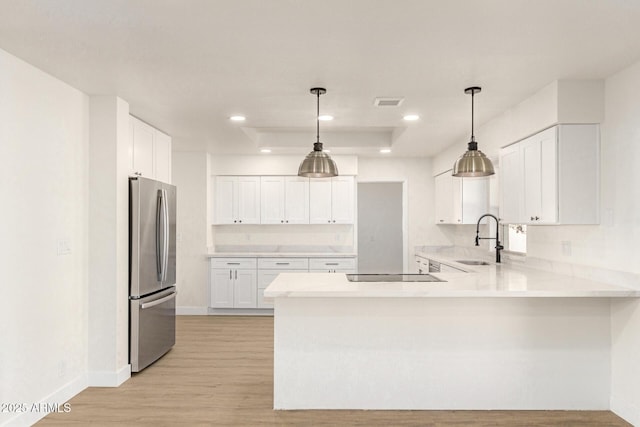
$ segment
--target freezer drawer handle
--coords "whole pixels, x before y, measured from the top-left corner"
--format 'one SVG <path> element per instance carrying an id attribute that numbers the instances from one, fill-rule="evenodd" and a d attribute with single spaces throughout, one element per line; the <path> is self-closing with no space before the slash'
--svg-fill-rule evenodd
<path id="1" fill-rule="evenodd" d="M 338 263 L 325 263 L 325 265 L 329 266 L 329 265 L 333 266 L 337 266 L 340 264 Z"/>
<path id="2" fill-rule="evenodd" d="M 240 265 L 240 262 L 228 262 L 225 264 L 230 265 Z"/>
<path id="3" fill-rule="evenodd" d="M 150 308 L 163 303 L 170 300 L 171 299 L 175 298 L 177 294 L 177 291 L 175 291 L 170 294 L 160 299 L 150 302 L 141 304 L 140 309 L 145 309 Z"/>
<path id="4" fill-rule="evenodd" d="M 290 263 L 288 262 L 276 262 L 276 265 L 290 265 Z"/>

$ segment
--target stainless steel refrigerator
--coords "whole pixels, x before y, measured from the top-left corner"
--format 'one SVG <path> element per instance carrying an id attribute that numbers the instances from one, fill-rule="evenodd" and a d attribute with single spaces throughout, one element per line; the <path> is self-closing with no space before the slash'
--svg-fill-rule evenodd
<path id="1" fill-rule="evenodd" d="M 167 353 L 175 343 L 176 251 L 176 186 L 141 177 L 131 177 L 129 181 L 129 219 L 130 223 L 129 296 L 130 303 L 129 314 L 129 358 L 132 371 L 137 373 Z"/>

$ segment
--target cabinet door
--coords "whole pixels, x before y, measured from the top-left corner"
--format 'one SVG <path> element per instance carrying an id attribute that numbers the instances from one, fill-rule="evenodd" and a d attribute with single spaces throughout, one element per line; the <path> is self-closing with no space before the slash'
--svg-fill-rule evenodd
<path id="1" fill-rule="evenodd" d="M 446 175 L 449 175 L 451 180 L 451 189 L 450 222 L 453 224 L 463 224 L 463 212 L 464 208 L 463 203 L 463 186 L 464 178 L 456 177 L 452 177 L 451 171 L 446 173 Z"/>
<path id="2" fill-rule="evenodd" d="M 233 271 L 234 283 L 234 308 L 257 308 L 257 277 L 256 270 L 248 270 L 238 269 Z"/>
<path id="3" fill-rule="evenodd" d="M 281 224 L 285 222 L 285 181 L 284 177 L 274 176 L 264 176 L 260 178 L 260 190 L 261 194 L 260 198 L 261 208 L 260 207 L 261 224 Z"/>
<path id="4" fill-rule="evenodd" d="M 260 224 L 260 177 L 254 176 L 238 176 L 237 197 L 237 202 L 238 222 L 245 224 Z"/>
<path id="5" fill-rule="evenodd" d="M 452 177 L 448 171 L 435 177 L 435 215 L 436 224 L 447 224 L 451 223 L 453 202 L 453 198 L 452 194 L 453 188 L 453 182 Z"/>
<path id="6" fill-rule="evenodd" d="M 332 220 L 332 212 L 331 208 L 332 196 L 332 187 L 331 178 L 312 178 L 310 181 L 309 190 L 310 206 L 309 210 L 310 214 L 310 224 L 329 224 Z"/>
<path id="7" fill-rule="evenodd" d="M 133 124 L 133 130 L 132 145 L 133 159 L 132 161 L 134 174 L 140 175 L 149 178 L 154 178 L 154 168 L 153 161 L 154 157 L 153 146 L 153 137 L 154 131 L 152 127 L 134 117 L 130 117 Z"/>
<path id="8" fill-rule="evenodd" d="M 171 183 L 171 137 L 159 131 L 154 130 L 154 139 L 153 143 L 154 155 L 154 171 L 155 179 L 167 183 Z"/>
<path id="9" fill-rule="evenodd" d="M 233 274 L 234 270 L 230 269 L 211 269 L 210 284 L 210 306 L 214 308 L 233 308 L 234 304 L 234 283 Z"/>
<path id="10" fill-rule="evenodd" d="M 237 182 L 238 178 L 230 176 L 218 176 L 216 179 L 216 191 L 214 199 L 215 223 L 218 224 L 232 224 L 237 221 Z"/>
<path id="11" fill-rule="evenodd" d="M 285 178 L 285 223 L 294 224 L 309 224 L 309 178 L 292 176 Z"/>
<path id="12" fill-rule="evenodd" d="M 556 128 L 551 128 L 529 138 L 522 142 L 524 197 L 524 221 L 534 224 L 549 223 L 555 223 L 557 219 L 557 171 Z"/>
<path id="13" fill-rule="evenodd" d="M 523 189 L 521 160 L 519 143 L 510 146 L 503 148 L 500 153 L 500 164 L 499 175 L 501 191 L 500 214 L 501 221 L 505 223 L 523 223 L 522 207 Z"/>
<path id="14" fill-rule="evenodd" d="M 268 286 L 280 273 L 285 271 L 273 270 L 262 270 L 258 272 L 257 299 L 257 308 L 273 308 L 273 301 L 267 302 L 264 301 L 264 291 Z"/>
<path id="15" fill-rule="evenodd" d="M 332 178 L 331 182 L 332 198 L 331 204 L 332 214 L 332 223 L 341 224 L 352 224 L 354 221 L 354 176 L 339 176 Z"/>

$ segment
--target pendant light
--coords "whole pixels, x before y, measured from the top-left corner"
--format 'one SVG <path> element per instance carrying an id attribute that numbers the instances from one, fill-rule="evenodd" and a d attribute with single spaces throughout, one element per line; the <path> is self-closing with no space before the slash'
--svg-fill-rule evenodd
<path id="1" fill-rule="evenodd" d="M 465 89 L 465 94 L 471 94 L 472 100 L 472 116 L 471 139 L 468 145 L 468 149 L 454 164 L 452 175 L 458 177 L 483 177 L 495 174 L 491 161 L 478 149 L 474 134 L 474 94 L 481 92 L 481 87 L 470 87 Z"/>
<path id="2" fill-rule="evenodd" d="M 316 141 L 314 145 L 313 151 L 309 153 L 301 163 L 298 172 L 298 176 L 314 178 L 321 178 L 338 176 L 338 170 L 335 163 L 328 154 L 323 151 L 323 145 L 319 139 L 319 96 L 326 93 L 326 88 L 313 88 L 309 91 L 317 96 L 317 116 L 316 114 L 317 130 Z"/>

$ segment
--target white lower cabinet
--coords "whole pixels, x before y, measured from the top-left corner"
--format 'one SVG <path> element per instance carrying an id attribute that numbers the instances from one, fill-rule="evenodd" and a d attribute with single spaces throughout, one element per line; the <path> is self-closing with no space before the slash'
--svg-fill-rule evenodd
<path id="1" fill-rule="evenodd" d="M 257 304 L 258 308 L 273 308 L 273 301 L 264 301 L 264 291 L 280 273 L 297 272 L 308 272 L 309 262 L 308 258 L 258 258 L 258 269 Z"/>
<path id="2" fill-rule="evenodd" d="M 210 286 L 211 290 L 210 301 L 211 308 L 257 308 L 257 271 L 256 258 L 211 258 L 211 263 Z"/>
<path id="3" fill-rule="evenodd" d="M 352 257 L 346 257 L 342 258 L 309 258 L 309 272 L 315 272 L 342 273 L 351 274 L 356 272 L 356 260 Z"/>

